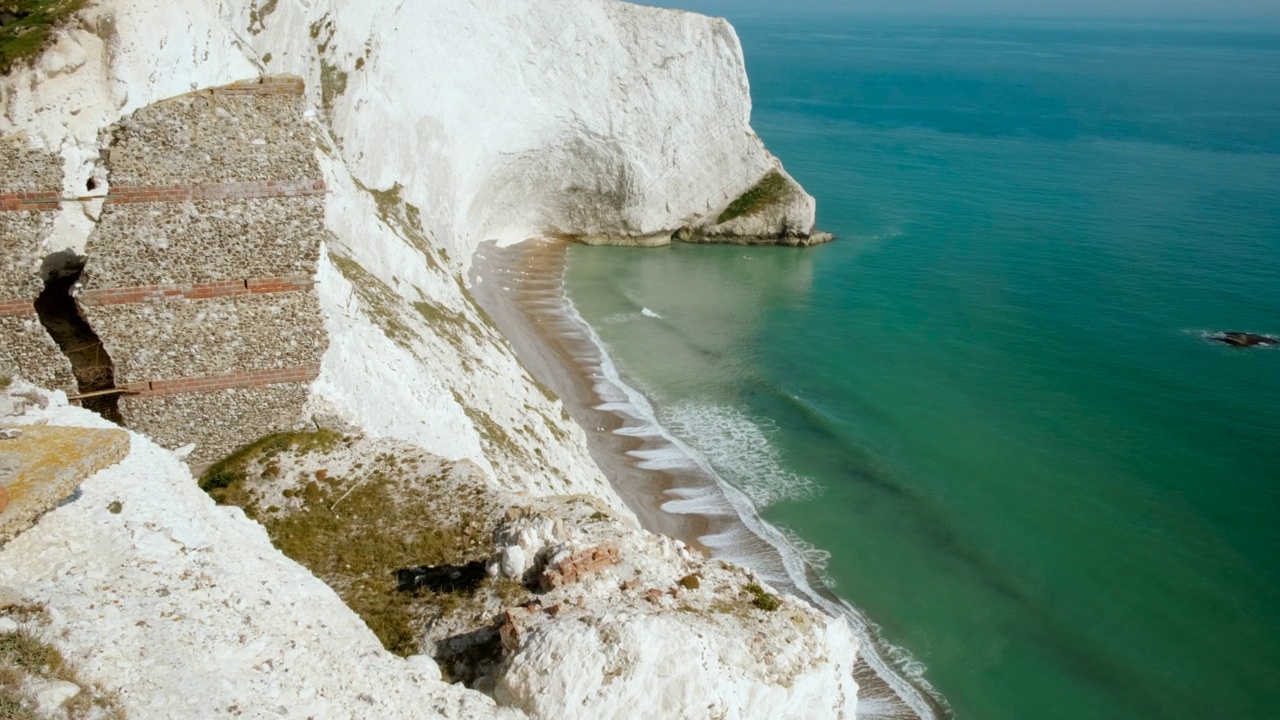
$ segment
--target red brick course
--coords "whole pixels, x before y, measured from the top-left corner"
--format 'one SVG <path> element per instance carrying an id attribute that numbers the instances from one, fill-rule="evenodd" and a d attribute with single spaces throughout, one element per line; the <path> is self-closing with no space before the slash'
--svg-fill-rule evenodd
<path id="1" fill-rule="evenodd" d="M 182 202 L 200 200 L 229 200 L 259 198 L 274 198 L 308 196 L 325 194 L 324 182 L 309 180 L 279 181 L 277 180 L 197 185 L 112 187 L 105 201 L 110 204 L 168 202 Z"/>
<path id="2" fill-rule="evenodd" d="M 61 193 L 57 191 L 26 191 L 20 192 L 0 193 L 0 212 L 9 211 L 55 211 L 60 209 Z"/>
<path id="3" fill-rule="evenodd" d="M 621 562 L 618 548 L 609 546 L 597 546 L 572 555 L 555 567 L 545 569 L 540 578 L 542 590 L 549 591 L 577 581 L 587 575 Z"/>
<path id="4" fill-rule="evenodd" d="M 305 93 L 305 84 L 302 78 L 294 76 L 268 76 L 256 79 L 243 81 L 205 91 L 211 94 L 228 96 L 247 95 L 295 95 L 300 96 Z"/>
<path id="5" fill-rule="evenodd" d="M 283 198 L 322 195 L 325 191 L 325 183 L 317 180 L 273 180 L 197 185 L 112 187 L 104 198 L 107 204 L 178 202 L 205 200 L 233 200 L 257 198 Z M 64 197 L 57 191 L 29 191 L 23 192 L 0 193 L 0 211 L 58 211 L 62 202 L 85 202 L 103 199 L 104 196 Z"/>
<path id="6" fill-rule="evenodd" d="M 78 302 L 86 306 L 106 306 L 185 299 L 193 300 L 304 291 L 310 288 L 316 282 L 309 276 L 240 279 L 198 283 L 144 286 L 124 288 L 100 289 L 84 291 L 77 296 Z"/>
<path id="7" fill-rule="evenodd" d="M 200 392 L 208 392 L 227 389 L 256 387 L 295 382 L 310 382 L 318 377 L 320 370 L 319 364 L 309 366 L 249 371 L 220 376 L 210 376 L 161 380 L 126 384 L 121 387 L 135 397 L 143 397 Z"/>
<path id="8" fill-rule="evenodd" d="M 0 317 L 13 317 L 36 314 L 32 300 L 28 298 L 9 298 L 5 299 L 0 299 Z"/>

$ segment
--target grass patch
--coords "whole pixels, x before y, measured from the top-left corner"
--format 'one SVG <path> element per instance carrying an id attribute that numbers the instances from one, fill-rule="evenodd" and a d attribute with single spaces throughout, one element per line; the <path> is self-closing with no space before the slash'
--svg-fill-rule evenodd
<path id="1" fill-rule="evenodd" d="M 751 604 L 759 609 L 767 611 L 772 611 L 776 610 L 780 607 L 781 603 L 778 597 L 767 592 L 758 583 L 751 583 L 744 588 L 746 592 L 752 596 Z"/>
<path id="2" fill-rule="evenodd" d="M 250 10 L 250 22 L 247 30 L 252 34 L 256 35 L 265 30 L 265 19 L 277 9 L 278 0 L 266 0 L 260 4 L 255 0 L 252 4 Z"/>
<path id="3" fill-rule="evenodd" d="M 0 720 L 37 720 L 36 703 L 25 691 L 35 681 L 64 680 L 81 687 L 81 692 L 62 705 L 67 717 L 72 720 L 93 717 L 123 720 L 124 715 L 113 696 L 96 686 L 90 686 L 78 679 L 76 671 L 57 649 L 25 628 L 0 635 Z M 40 610 L 25 609 L 19 616 L 26 616 L 28 620 L 42 614 Z"/>
<path id="4" fill-rule="evenodd" d="M 487 555 L 490 532 L 498 511 L 478 481 L 437 470 L 423 471 L 416 462 L 386 452 L 369 464 L 355 463 L 346 477 L 327 471 L 284 476 L 281 453 L 327 452 L 337 446 L 338 435 L 325 432 L 266 437 L 211 467 L 201 485 L 221 504 L 238 505 L 262 524 L 277 548 L 331 586 L 343 601 L 367 624 L 388 651 L 404 656 L 420 653 L 420 633 L 434 619 L 464 614 L 475 593 L 520 594 L 487 578 L 476 590 L 458 592 L 398 592 L 395 570 L 422 565 L 462 564 Z M 286 507 L 260 508 L 259 484 L 285 482 Z M 332 468 L 326 457 L 318 461 Z"/>
<path id="5" fill-rule="evenodd" d="M 0 391 L 6 390 L 11 386 L 12 382 L 12 378 L 8 376 L 0 376 Z"/>
<path id="6" fill-rule="evenodd" d="M 66 23 L 72 15 L 86 5 L 86 0 L 0 0 L 0 75 L 8 74 L 17 63 L 33 60 L 47 47 L 54 31 Z"/>
<path id="7" fill-rule="evenodd" d="M 268 435 L 238 449 L 228 456 L 210 466 L 201 476 L 198 485 L 220 503 L 242 505 L 234 500 L 243 490 L 238 486 L 247 478 L 250 463 L 260 460 L 269 460 L 284 452 L 307 454 L 314 452 L 327 453 L 344 440 L 342 435 L 333 431 L 323 429 L 315 432 L 281 433 Z"/>
<path id="8" fill-rule="evenodd" d="M 754 186 L 745 192 L 726 208 L 717 219 L 717 224 L 722 224 L 736 218 L 752 215 L 759 212 L 765 208 L 781 201 L 789 191 L 789 184 L 786 178 L 777 170 L 772 170 Z"/>
<path id="9" fill-rule="evenodd" d="M 19 631 L 0 635 L 0 662 L 22 671 L 30 673 L 51 673 L 60 670 L 64 663 L 63 657 L 57 649 L 43 642 L 28 632 L 19 629 Z"/>
<path id="10" fill-rule="evenodd" d="M 500 452 L 512 459 L 527 459 L 527 455 L 506 429 L 483 410 L 470 406 L 456 389 L 453 394 L 456 401 L 474 424 L 486 449 L 490 454 Z"/>
<path id="11" fill-rule="evenodd" d="M 321 105 L 327 116 L 332 116 L 334 102 L 346 92 L 348 81 L 348 73 L 338 68 L 338 66 L 330 63 L 321 57 Z"/>
<path id="12" fill-rule="evenodd" d="M 422 253 L 429 267 L 438 271 L 443 269 L 436 257 L 436 249 L 422 225 L 421 212 L 417 207 L 403 199 L 402 194 L 403 186 L 396 182 L 390 190 L 374 190 L 353 178 L 358 187 L 368 193 L 376 203 L 380 219 L 389 227 Z"/>
<path id="13" fill-rule="evenodd" d="M 397 307 L 405 301 L 394 290 L 352 259 L 332 251 L 329 256 L 334 264 L 355 289 L 370 320 L 380 327 L 388 338 L 412 352 L 411 342 L 417 335 L 403 322 Z"/>

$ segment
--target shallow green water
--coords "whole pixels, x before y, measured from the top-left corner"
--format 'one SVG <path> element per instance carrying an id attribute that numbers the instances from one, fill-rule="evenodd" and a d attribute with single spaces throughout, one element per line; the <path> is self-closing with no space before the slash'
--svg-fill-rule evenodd
<path id="1" fill-rule="evenodd" d="M 758 502 L 764 517 L 831 555 L 824 568 L 837 591 L 882 626 L 884 636 L 908 652 L 961 718 L 1275 718 L 1280 695 L 1280 351 L 1236 351 L 1208 343 L 1200 334 L 1225 328 L 1280 333 L 1280 35 L 1257 29 L 978 22 L 933 25 L 829 20 L 740 24 L 756 101 L 754 126 L 819 202 L 821 224 L 841 239 L 809 251 L 678 246 L 656 250 L 573 248 L 567 282 L 570 296 L 612 353 L 622 373 L 654 401 L 659 420 Z"/>

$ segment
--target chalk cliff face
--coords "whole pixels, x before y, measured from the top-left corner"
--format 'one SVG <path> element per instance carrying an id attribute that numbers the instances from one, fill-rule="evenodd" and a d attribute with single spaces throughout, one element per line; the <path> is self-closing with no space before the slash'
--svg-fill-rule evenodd
<path id="1" fill-rule="evenodd" d="M 788 178 L 749 127 L 750 102 L 740 45 L 725 21 L 605 0 L 404 0 L 387 4 L 345 0 L 104 0 L 85 11 L 36 65 L 0 79 L 0 138 L 61 159 L 64 197 L 107 193 L 112 126 L 141 109 L 182 94 L 270 73 L 303 77 L 316 162 L 327 189 L 315 292 L 328 343 L 300 421 L 405 442 L 445 460 L 474 462 L 495 490 L 533 499 L 587 494 L 612 510 L 620 546 L 635 559 L 658 547 L 643 571 L 670 586 L 684 574 L 669 541 L 644 534 L 591 460 L 581 431 L 532 379 L 471 299 L 461 279 L 479 242 L 558 234 L 619 243 L 663 244 L 675 236 L 746 241 L 762 235 L 796 244 L 813 237 L 813 199 Z M 846 627 L 791 600 L 759 641 L 760 625 L 707 608 L 712 620 L 681 610 L 673 600 L 643 601 L 621 614 L 608 610 L 623 578 L 605 574 L 587 593 L 599 618 L 566 623 L 540 618 L 510 650 L 508 673 L 498 678 L 500 709 L 480 694 L 444 686 L 428 657 L 405 664 L 387 655 L 323 585 L 274 550 L 266 536 L 242 516 L 215 509 L 164 451 L 139 436 L 127 465 L 87 482 L 84 501 L 64 506 L 4 550 L 0 585 L 50 608 L 69 653 L 89 661 L 100 638 L 90 610 L 118 598 L 95 588 L 169 589 L 163 576 L 196 567 L 263 608 L 278 597 L 262 580 L 273 575 L 294 590 L 260 619 L 273 629 L 251 644 L 209 667 L 207 716 L 231 713 L 265 694 L 305 700 L 322 712 L 359 715 L 368 696 L 384 702 L 378 716 L 649 717 L 648 677 L 661 674 L 682 717 L 752 717 L 763 707 L 787 716 L 853 717 L 856 687 L 847 671 L 858 649 Z M 88 669 L 105 686 L 141 688 L 123 699 L 133 717 L 162 717 L 189 693 L 181 674 L 153 673 L 128 661 L 131 653 L 175 643 L 192 657 L 241 633 L 238 613 L 216 610 L 222 599 L 195 587 L 180 596 L 192 626 L 138 624 L 149 611 L 141 604 L 117 615 L 111 655 Z M 99 199 L 72 203 L 42 216 L 40 251 L 84 250 L 105 212 Z M 99 546 L 136 561 L 97 566 L 93 588 L 51 570 Z M 726 219 L 735 203 L 777 170 L 789 183 L 769 202 Z M 53 397 L 54 409 L 23 421 L 92 423 Z M 106 527 L 101 502 L 128 490 L 121 528 Z M 264 657 L 272 661 L 270 679 L 259 678 Z M 39 553 L 16 563 L 21 547 Z"/>
<path id="2" fill-rule="evenodd" d="M 422 208 L 424 221 L 457 258 L 467 258 L 480 240 L 518 241 L 540 233 L 609 237 L 625 243 L 647 238 L 666 239 L 681 228 L 702 226 L 778 165 L 749 127 L 750 99 L 740 43 L 728 22 L 688 13 L 599 0 L 544 1 L 492 0 L 477 4 L 449 2 L 352 3 L 331 0 L 311 3 L 243 3 L 227 20 L 239 28 L 267 70 L 302 74 L 318 89 L 345 164 L 366 186 L 384 188 L 400 182 L 404 196 Z M 807 236 L 814 227 L 812 200 L 788 210 L 790 232 Z"/>

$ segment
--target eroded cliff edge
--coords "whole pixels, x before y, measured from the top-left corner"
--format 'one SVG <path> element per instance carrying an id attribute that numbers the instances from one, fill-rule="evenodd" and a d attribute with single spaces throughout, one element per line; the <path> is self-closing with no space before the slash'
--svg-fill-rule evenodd
<path id="1" fill-rule="evenodd" d="M 151 142 L 199 126 L 178 114 L 147 127 L 148 108 L 198 101 L 208 89 L 268 75 L 297 74 L 307 90 L 296 122 L 305 126 L 324 193 L 313 216 L 280 216 L 298 226 L 299 257 L 316 285 L 299 300 L 311 306 L 319 365 L 290 403 L 296 414 L 279 425 L 319 426 L 381 442 L 402 443 L 442 463 L 470 463 L 484 492 L 530 501 L 581 496 L 604 507 L 610 534 L 632 563 L 650 553 L 660 558 L 641 569 L 656 589 L 698 572 L 733 592 L 752 578 L 732 568 L 690 568 L 678 545 L 644 533 L 592 463 L 581 432 L 525 371 L 470 298 L 461 278 L 478 242 L 555 235 L 633 243 L 705 238 L 802 244 L 813 239 L 813 204 L 751 133 L 745 71 L 735 34 L 724 21 L 600 0 L 478 3 L 178 2 L 160 8 L 139 0 L 114 0 L 89 7 L 40 60 L 0 82 L 0 136 L 45 167 L 53 208 L 22 209 L 21 261 L 11 270 L 31 286 L 50 280 L 45 258 L 68 250 L 93 262 L 95 237 L 139 240 L 159 256 L 189 253 L 175 268 L 195 269 L 199 248 L 180 247 L 192 225 L 209 216 L 208 197 L 181 197 L 162 207 L 113 210 L 106 195 L 131 184 L 121 132 L 144 126 L 151 151 L 189 153 L 177 164 L 138 165 L 137 175 L 189 166 L 191 178 L 164 177 L 168 184 L 208 186 L 210 169 L 229 157 L 289 143 L 233 102 L 206 108 L 223 122 L 214 145 Z M 639 598 L 615 567 L 584 585 L 585 614 L 537 617 L 531 632 L 517 635 L 493 691 L 505 708 L 476 693 L 442 685 L 430 657 L 403 662 L 382 651 L 366 627 L 305 569 L 280 555 L 257 523 L 211 505 L 176 459 L 137 435 L 133 453 L 122 467 L 86 481 L 81 499 L 57 509 L 5 549 L 1 585 L 50 609 L 52 629 L 95 679 L 119 687 L 132 717 L 165 717 L 192 696 L 212 715 L 267 708 L 265 696 L 341 714 L 375 699 L 384 717 L 428 715 L 567 717 L 646 717 L 645 694 L 661 676 L 681 717 L 748 717 L 765 707 L 784 717 L 853 715 L 855 686 L 847 671 L 858 649 L 842 623 L 794 603 L 780 628 L 729 612 L 709 623 L 671 597 Z M 506 536 L 494 557 L 541 556 L 539 572 L 564 549 L 567 561 L 604 540 L 565 521 L 560 529 Z M 214 314 L 262 324 L 232 302 L 191 295 L 152 308 L 169 314 L 168 325 L 196 333 Z M 194 696 L 178 675 L 129 660 L 161 646 L 178 653 L 177 667 L 196 665 L 211 646 L 226 656 Z M 120 331 L 121 367 L 162 374 L 200 360 L 155 354 Z M 171 601 L 181 626 L 155 626 L 134 595 L 176 590 L 172 577 L 198 578 Z M 55 394 L 14 422 L 90 423 Z M 248 634 L 231 632 L 248 610 L 233 601 L 240 593 L 264 615 Z M 21 329 L 36 338 L 31 357 L 51 350 L 28 317 Z M 299 590 L 268 612 L 277 583 Z M 130 628 L 119 634 L 88 632 L 99 621 Z M 193 278 L 164 276 L 137 282 L 180 285 Z M 112 553 L 112 562 L 93 565 L 93 546 Z M 160 439 L 173 450 L 189 439 L 179 432 Z M 770 668 L 777 653 L 790 658 L 783 673 Z M 201 356 L 245 356 L 224 346 Z M 67 377 L 55 353 L 49 377 Z M 180 332 L 165 345 L 192 348 Z M 222 209 L 226 225 L 235 226 L 235 210 Z M 112 271 L 136 280 L 126 262 Z"/>

